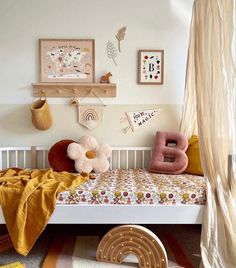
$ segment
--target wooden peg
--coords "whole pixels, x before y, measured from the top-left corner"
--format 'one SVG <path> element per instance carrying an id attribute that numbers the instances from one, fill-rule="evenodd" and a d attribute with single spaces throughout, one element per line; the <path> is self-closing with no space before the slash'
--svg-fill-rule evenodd
<path id="1" fill-rule="evenodd" d="M 78 99 L 75 97 L 73 97 L 70 101 L 70 105 L 75 106 L 79 105 L 78 104 Z"/>
<path id="2" fill-rule="evenodd" d="M 46 97 L 46 92 L 43 88 L 40 92 L 41 92 L 41 94 L 40 98 L 43 97 L 47 98 Z"/>

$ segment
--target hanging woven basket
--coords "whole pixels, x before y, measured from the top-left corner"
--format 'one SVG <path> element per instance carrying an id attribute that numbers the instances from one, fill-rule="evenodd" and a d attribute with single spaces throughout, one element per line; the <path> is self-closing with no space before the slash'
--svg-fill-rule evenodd
<path id="1" fill-rule="evenodd" d="M 32 123 L 36 129 L 41 130 L 45 130 L 49 129 L 52 125 L 52 118 L 49 106 L 47 101 L 45 98 L 44 100 L 40 98 L 41 99 L 39 99 L 32 103 L 31 107 L 32 119 Z"/>

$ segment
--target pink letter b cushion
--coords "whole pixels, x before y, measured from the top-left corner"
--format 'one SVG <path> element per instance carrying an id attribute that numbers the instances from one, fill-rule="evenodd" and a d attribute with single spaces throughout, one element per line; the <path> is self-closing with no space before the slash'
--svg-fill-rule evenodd
<path id="1" fill-rule="evenodd" d="M 153 149 L 152 157 L 149 169 L 150 172 L 158 173 L 175 174 L 179 174 L 183 172 L 187 167 L 188 163 L 188 159 L 185 153 L 187 149 L 188 145 L 188 141 L 186 137 L 182 134 L 178 133 L 166 132 L 156 132 L 156 138 L 155 143 Z"/>

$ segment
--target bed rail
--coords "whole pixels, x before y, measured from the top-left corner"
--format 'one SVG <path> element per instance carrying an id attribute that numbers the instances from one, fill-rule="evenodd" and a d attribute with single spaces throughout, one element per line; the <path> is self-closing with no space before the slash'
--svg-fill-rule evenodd
<path id="1" fill-rule="evenodd" d="M 95 205 L 67 205 L 57 204 L 56 208 L 49 222 L 55 224 L 198 224 L 202 222 L 204 207 L 203 205 L 170 205 L 166 206 L 162 205 L 144 205 L 139 206 L 135 205 L 103 205 L 99 206 Z M 48 161 L 48 147 L 4 147 L 0 149 L 0 169 L 4 169 L 10 167 L 35 168 L 45 168 L 49 166 Z M 110 163 L 110 169 L 115 168 L 120 168 L 124 169 L 133 168 L 143 168 L 147 167 L 151 156 L 151 147 L 112 147 L 112 157 L 109 159 Z M 0 224 L 5 224 L 5 222 L 1 208 L 0 209 Z"/>
<path id="2" fill-rule="evenodd" d="M 47 168 L 50 166 L 48 162 L 48 152 L 50 148 L 48 147 L 33 146 L 31 147 L 4 147 L 0 148 L 0 170 L 5 169 L 10 167 L 29 168 Z M 112 154 L 109 160 L 110 164 L 110 169 L 119 168 L 125 169 L 134 168 L 146 168 L 151 158 L 152 148 L 150 147 L 112 147 Z"/>

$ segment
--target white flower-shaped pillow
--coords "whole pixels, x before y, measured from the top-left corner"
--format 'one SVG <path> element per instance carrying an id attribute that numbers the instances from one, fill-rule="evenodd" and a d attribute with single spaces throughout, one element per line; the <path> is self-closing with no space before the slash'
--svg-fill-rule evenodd
<path id="1" fill-rule="evenodd" d="M 111 156 L 112 151 L 110 146 L 106 144 L 98 144 L 95 138 L 91 136 L 82 136 L 79 141 L 79 143 L 72 143 L 68 145 L 67 149 L 67 153 L 69 158 L 75 161 L 75 170 L 81 173 L 84 172 L 88 173 L 92 171 L 93 170 L 96 172 L 104 172 L 108 170 L 109 168 L 109 163 L 107 159 Z"/>

